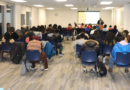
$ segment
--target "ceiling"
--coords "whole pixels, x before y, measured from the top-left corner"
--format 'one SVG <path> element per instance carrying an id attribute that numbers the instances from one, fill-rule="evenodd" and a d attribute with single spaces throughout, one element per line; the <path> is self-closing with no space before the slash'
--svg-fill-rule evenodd
<path id="1" fill-rule="evenodd" d="M 101 10 L 102 8 L 109 7 L 120 7 L 124 5 L 125 4 L 129 3 L 130 1 L 130 0 L 67 0 L 66 2 L 58 2 L 54 0 L 24 0 L 28 2 L 20 3 L 18 4 L 28 5 L 26 6 L 40 5 L 38 4 L 43 5 L 44 5 L 44 8 L 50 8 L 51 7 L 57 9 L 55 10 L 62 9 L 70 9 L 70 7 L 66 7 L 63 5 L 68 4 L 72 4 L 75 6 L 72 6 L 78 8 L 78 10 L 87 10 L 88 6 L 90 9 L 91 10 Z M 102 1 L 112 1 L 114 2 L 110 5 L 100 5 L 100 2 Z M 17 3 L 9 0 L 8 0 L 0 0 L 3 1 L 13 3 Z M 95 6 L 97 7 L 94 7 Z"/>

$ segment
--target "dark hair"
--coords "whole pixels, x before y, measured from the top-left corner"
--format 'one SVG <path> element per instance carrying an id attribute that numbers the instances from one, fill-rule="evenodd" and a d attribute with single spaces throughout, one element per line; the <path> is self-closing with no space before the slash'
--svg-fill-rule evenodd
<path id="1" fill-rule="evenodd" d="M 85 24 L 85 27 L 87 27 L 87 24 Z"/>
<path id="2" fill-rule="evenodd" d="M 96 39 L 101 39 L 101 35 L 99 31 L 95 31 L 94 34 Z"/>
<path id="3" fill-rule="evenodd" d="M 83 25 L 84 25 L 84 23 L 80 24 Z"/>
<path id="4" fill-rule="evenodd" d="M 109 27 L 111 28 L 113 26 L 110 25 Z"/>
<path id="5" fill-rule="evenodd" d="M 96 39 L 95 36 L 91 35 L 90 35 L 89 39 L 91 39 L 95 40 Z"/>
<path id="6" fill-rule="evenodd" d="M 85 35 L 84 34 L 80 34 L 80 38 L 85 38 Z"/>
<path id="7" fill-rule="evenodd" d="M 71 26 L 70 22 L 68 25 L 69 26 Z"/>
<path id="8" fill-rule="evenodd" d="M 81 32 L 84 32 L 85 34 L 85 29 L 83 28 L 82 27 Z"/>
<path id="9" fill-rule="evenodd" d="M 96 29 L 96 26 L 94 26 L 93 29 Z"/>
<path id="10" fill-rule="evenodd" d="M 34 33 L 32 32 L 34 31 L 28 31 L 27 36 L 29 37 L 29 41 L 33 40 Z"/>
<path id="11" fill-rule="evenodd" d="M 129 31 L 127 30 L 122 31 L 127 35 L 128 35 Z"/>
<path id="12" fill-rule="evenodd" d="M 49 27 L 52 27 L 52 24 L 49 24 Z"/>
<path id="13" fill-rule="evenodd" d="M 119 42 L 125 39 L 125 37 L 124 37 L 121 35 L 117 37 L 117 41 Z"/>
<path id="14" fill-rule="evenodd" d="M 77 23 L 75 23 L 75 26 L 77 26 Z"/>
<path id="15" fill-rule="evenodd" d="M 7 32 L 4 34 L 4 38 L 6 41 L 6 43 L 9 43 L 9 41 L 11 38 L 11 36 L 9 32 Z"/>
<path id="16" fill-rule="evenodd" d="M 104 27 L 105 28 L 108 26 L 105 24 Z"/>
<path id="17" fill-rule="evenodd" d="M 57 29 L 57 24 L 54 24 L 53 27 L 55 29 Z"/>
<path id="18" fill-rule="evenodd" d="M 118 26 L 114 25 L 114 29 L 117 29 L 117 27 Z"/>
<path id="19" fill-rule="evenodd" d="M 60 31 L 57 29 L 56 28 L 55 33 L 58 33 Z"/>
<path id="20" fill-rule="evenodd" d="M 109 31 L 108 33 L 107 31 L 106 38 L 105 40 L 109 42 L 111 42 L 115 39 L 115 35 L 111 32 Z"/>
<path id="21" fill-rule="evenodd" d="M 14 27 L 10 27 L 9 33 L 10 32 L 11 33 L 15 31 L 15 28 Z"/>

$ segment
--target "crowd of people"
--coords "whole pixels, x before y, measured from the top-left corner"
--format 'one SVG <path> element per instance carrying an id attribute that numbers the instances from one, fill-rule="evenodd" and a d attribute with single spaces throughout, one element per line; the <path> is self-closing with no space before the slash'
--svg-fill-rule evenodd
<path id="1" fill-rule="evenodd" d="M 94 26 L 91 24 L 85 24 L 84 26 L 83 22 L 80 27 L 75 23 L 74 27 L 73 28 L 71 24 L 68 24 L 68 26 L 65 31 L 69 31 L 73 33 L 76 32 L 76 29 L 81 28 L 82 28 L 81 32 L 77 35 L 76 34 L 76 39 L 73 46 L 76 51 L 76 46 L 77 44 L 82 46 L 80 52 L 79 57 L 81 56 L 81 52 L 85 50 L 88 51 L 96 51 L 97 53 L 97 58 L 99 58 L 100 53 L 100 49 L 99 45 L 103 45 L 101 44 L 112 46 L 112 45 L 114 46 L 111 54 L 103 54 L 103 63 L 105 63 L 106 58 L 104 57 L 108 56 L 109 58 L 109 67 L 108 71 L 112 72 L 113 70 L 113 62 L 117 61 L 116 60 L 116 53 L 119 52 L 130 52 L 130 46 L 129 44 L 130 40 L 130 36 L 128 30 L 124 30 L 121 34 L 118 30 L 116 24 L 113 28 L 110 24 L 109 28 L 107 28 L 107 25 L 98 25 L 98 24 Z M 48 70 L 48 65 L 47 56 L 45 52 L 42 52 L 42 48 L 41 39 L 42 39 L 40 34 L 36 34 L 35 31 L 37 31 L 45 35 L 46 35 L 48 41 L 53 40 L 55 41 L 55 47 L 56 55 L 58 55 L 58 49 L 59 51 L 59 56 L 63 56 L 64 54 L 62 53 L 63 47 L 62 43 L 64 36 L 59 34 L 61 32 L 63 32 L 62 26 L 60 25 L 58 26 L 57 24 L 51 25 L 53 24 L 49 24 L 47 28 L 43 26 L 34 27 L 30 28 L 30 30 L 27 29 L 26 25 L 23 26 L 21 30 L 16 30 L 16 32 L 14 27 L 10 27 L 10 30 L 4 34 L 4 37 L 2 38 L 2 42 L 9 43 L 13 43 L 18 39 L 24 39 L 27 44 L 27 50 L 38 50 L 40 54 L 40 59 L 44 64 L 45 70 Z M 34 62 L 30 60 L 30 61 L 32 64 L 31 69 L 35 69 L 36 68 L 35 64 L 37 61 Z M 105 39 L 102 38 L 101 31 L 106 33 Z M 84 73 L 85 72 L 87 72 L 85 64 L 82 64 Z M 128 67 L 126 67 L 125 70 L 125 72 L 129 72 Z M 74 40 L 74 34 L 72 34 L 72 40 Z M 4 60 L 3 54 L 2 52 L 2 57 Z M 98 22 L 103 24 L 101 20 L 101 23 L 100 21 Z M 95 68 L 91 69 L 94 70 L 95 70 Z M 89 34 L 87 33 L 85 32 L 89 32 Z M 68 38 L 67 39 L 68 41 Z"/>

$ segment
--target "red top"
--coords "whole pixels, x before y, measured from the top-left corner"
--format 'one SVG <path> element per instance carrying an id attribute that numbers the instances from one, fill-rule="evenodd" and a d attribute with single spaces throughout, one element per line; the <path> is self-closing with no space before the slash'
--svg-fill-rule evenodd
<path id="1" fill-rule="evenodd" d="M 113 28 L 109 28 L 109 30 L 113 30 Z"/>
<path id="2" fill-rule="evenodd" d="M 82 25 L 81 24 L 80 28 L 84 28 L 86 26 Z"/>
<path id="3" fill-rule="evenodd" d="M 69 31 L 73 32 L 73 28 L 71 27 L 66 28 L 67 31 Z"/>

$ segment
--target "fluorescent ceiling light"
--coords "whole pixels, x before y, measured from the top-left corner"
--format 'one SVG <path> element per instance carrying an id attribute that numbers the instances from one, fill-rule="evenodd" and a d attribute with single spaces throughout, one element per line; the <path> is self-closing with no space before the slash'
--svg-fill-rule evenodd
<path id="1" fill-rule="evenodd" d="M 55 0 L 60 2 L 61 1 L 68 1 L 66 0 Z"/>
<path id="2" fill-rule="evenodd" d="M 70 8 L 73 9 L 78 9 L 76 8 Z"/>
<path id="3" fill-rule="evenodd" d="M 45 7 L 42 5 L 34 5 L 32 6 L 41 7 Z"/>
<path id="4" fill-rule="evenodd" d="M 55 8 L 47 8 L 45 9 L 53 10 Z"/>
<path id="5" fill-rule="evenodd" d="M 115 7 L 107 7 L 105 8 L 101 8 L 104 9 L 113 9 Z"/>
<path id="6" fill-rule="evenodd" d="M 75 5 L 69 4 L 65 4 L 65 6 L 70 7 Z"/>
<path id="7" fill-rule="evenodd" d="M 21 2 L 26 2 L 28 1 L 22 0 L 12 0 L 10 1 Z"/>
<path id="8" fill-rule="evenodd" d="M 100 4 L 104 5 L 111 4 L 113 2 L 111 1 L 102 1 Z"/>
<path id="9" fill-rule="evenodd" d="M 5 9 L 8 10 L 12 10 L 10 9 Z"/>

